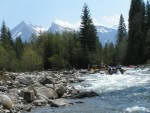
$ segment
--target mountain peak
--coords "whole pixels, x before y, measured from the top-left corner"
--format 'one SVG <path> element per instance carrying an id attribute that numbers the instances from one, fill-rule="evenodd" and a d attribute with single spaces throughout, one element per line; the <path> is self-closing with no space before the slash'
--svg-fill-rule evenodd
<path id="1" fill-rule="evenodd" d="M 29 42 L 30 41 L 30 37 L 34 34 L 35 35 L 39 35 L 40 33 L 45 31 L 45 29 L 39 26 L 34 25 L 31 23 L 27 21 L 22 21 L 21 23 L 16 26 L 16 27 L 11 30 L 11 32 L 13 39 L 14 39 L 19 36 L 20 36 L 23 42 Z"/>
<path id="2" fill-rule="evenodd" d="M 51 25 L 51 26 L 48 31 L 54 33 L 58 32 L 62 33 L 64 31 L 73 31 L 74 29 L 57 24 L 59 23 L 53 22 Z"/>
<path id="3" fill-rule="evenodd" d="M 25 24 L 31 24 L 31 23 L 27 21 L 23 21 L 20 23 Z"/>

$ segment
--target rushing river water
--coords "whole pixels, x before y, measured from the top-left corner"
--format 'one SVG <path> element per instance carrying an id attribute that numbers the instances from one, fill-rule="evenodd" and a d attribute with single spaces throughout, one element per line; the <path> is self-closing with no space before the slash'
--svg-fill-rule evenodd
<path id="1" fill-rule="evenodd" d="M 85 103 L 81 104 L 77 104 L 70 106 L 57 108 L 53 108 L 49 107 L 39 108 L 31 112 L 34 113 L 150 113 L 150 68 L 142 68 L 144 69 L 136 68 L 137 69 L 131 68 L 125 68 L 126 72 L 125 71 L 124 75 L 119 74 L 115 75 L 110 75 L 100 74 L 100 73 L 88 75 L 79 78 L 86 80 L 84 82 L 76 84 L 73 84 L 74 87 L 80 90 L 93 91 L 98 92 L 99 96 L 91 98 L 79 99 L 75 99 L 68 100 L 73 102 L 77 101 L 81 101 Z"/>

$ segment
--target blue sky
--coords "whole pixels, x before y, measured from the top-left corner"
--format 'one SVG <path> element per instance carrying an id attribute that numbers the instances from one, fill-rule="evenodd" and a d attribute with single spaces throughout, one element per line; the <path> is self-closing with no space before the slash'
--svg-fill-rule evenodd
<path id="1" fill-rule="evenodd" d="M 0 0 L 0 22 L 2 23 L 3 19 L 4 20 L 7 26 L 11 29 L 21 22 L 22 21 L 28 21 L 36 25 L 39 25 L 45 27 L 50 27 L 51 23 L 55 21 L 61 24 L 76 25 L 80 23 L 81 18 L 82 10 L 84 3 L 88 3 L 87 4 L 90 10 L 91 16 L 92 17 L 95 24 L 99 24 L 103 25 L 110 26 L 118 24 L 118 20 L 121 13 L 122 13 L 126 21 L 128 20 L 128 14 L 131 0 Z"/>

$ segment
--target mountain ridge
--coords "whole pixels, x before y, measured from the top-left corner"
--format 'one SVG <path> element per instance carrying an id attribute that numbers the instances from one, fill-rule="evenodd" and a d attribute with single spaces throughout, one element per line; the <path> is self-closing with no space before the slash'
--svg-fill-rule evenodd
<path id="1" fill-rule="evenodd" d="M 77 29 L 70 28 L 65 26 L 60 25 L 54 22 L 51 25 L 49 29 L 44 28 L 40 26 L 34 25 L 32 23 L 25 21 L 23 21 L 11 30 L 12 38 L 14 39 L 19 36 L 20 36 L 23 42 L 30 42 L 30 38 L 33 34 L 38 36 L 41 34 L 39 33 L 47 32 L 58 33 L 56 32 L 62 33 L 64 31 L 76 31 Z M 103 46 L 104 46 L 106 42 L 113 42 L 115 44 L 116 40 L 115 36 L 116 38 L 117 29 L 106 27 L 107 26 L 98 25 L 97 27 L 96 25 L 97 32 L 97 36 L 98 34 L 99 39 Z M 79 28 L 78 29 L 79 31 Z"/>

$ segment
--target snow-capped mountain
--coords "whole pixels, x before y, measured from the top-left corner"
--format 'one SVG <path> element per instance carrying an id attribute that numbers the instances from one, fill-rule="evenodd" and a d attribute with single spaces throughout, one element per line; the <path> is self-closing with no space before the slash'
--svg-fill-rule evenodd
<path id="1" fill-rule="evenodd" d="M 33 34 L 38 36 L 41 33 L 46 31 L 54 33 L 58 33 L 56 32 L 62 33 L 64 31 L 73 31 L 78 29 L 76 27 L 75 29 L 64 26 L 54 22 L 52 23 L 50 28 L 48 29 L 43 28 L 39 26 L 36 26 L 32 24 L 29 22 L 24 21 L 22 22 L 14 28 L 11 31 L 12 36 L 13 38 L 14 39 L 19 36 L 20 36 L 23 42 L 29 42 L 30 40 L 30 38 Z M 113 42 L 115 45 L 116 39 L 116 37 L 117 29 L 107 27 L 103 26 L 96 26 L 97 31 L 99 39 L 103 46 L 104 46 L 106 42 Z"/>
<path id="2" fill-rule="evenodd" d="M 97 32 L 99 39 L 103 46 L 104 46 L 106 42 L 112 42 L 114 45 L 116 43 L 116 39 L 117 29 L 107 27 L 103 26 L 96 26 Z"/>
<path id="3" fill-rule="evenodd" d="M 48 31 L 53 33 L 57 33 L 57 32 L 61 33 L 65 31 L 73 31 L 73 29 L 65 26 L 59 25 L 57 23 L 53 22 L 51 25 L 51 26 Z"/>
<path id="4" fill-rule="evenodd" d="M 103 26 L 96 26 L 97 31 L 99 39 L 103 46 L 104 46 L 106 42 L 113 42 L 115 45 L 116 41 L 116 37 L 117 29 L 113 28 L 111 28 Z M 75 30 L 75 29 L 60 25 L 56 23 L 52 23 L 51 28 L 50 26 L 49 32 L 55 33 L 58 32 L 60 33 L 64 31 L 71 31 Z"/>
<path id="5" fill-rule="evenodd" d="M 39 34 L 47 30 L 44 30 L 46 29 L 39 26 L 36 26 L 30 23 L 31 22 L 24 21 L 22 22 L 14 28 L 11 30 L 12 38 L 14 39 L 19 36 L 20 36 L 23 42 L 26 42 L 24 41 L 29 42 L 30 40 L 30 38 L 33 34 L 38 36 Z"/>

